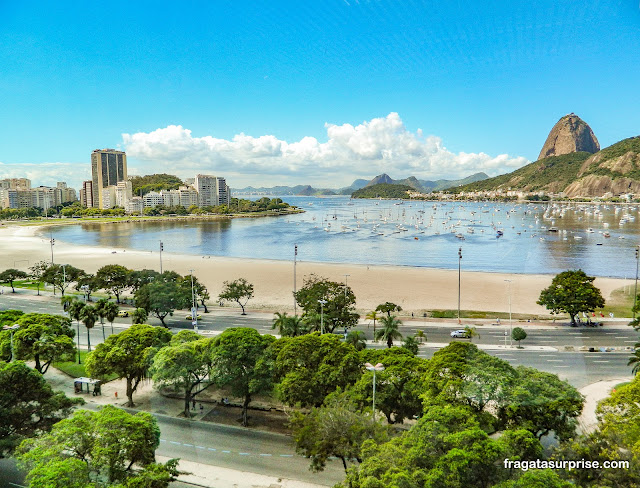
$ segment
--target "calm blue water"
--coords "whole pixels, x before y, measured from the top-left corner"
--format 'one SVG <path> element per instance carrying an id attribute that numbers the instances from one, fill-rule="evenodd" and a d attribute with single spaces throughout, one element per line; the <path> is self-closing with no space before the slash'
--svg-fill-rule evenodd
<path id="1" fill-rule="evenodd" d="M 292 260 L 294 244 L 298 243 L 298 259 L 304 261 L 357 263 L 375 265 L 392 265 L 458 269 L 458 249 L 462 247 L 462 268 L 468 270 L 520 273 L 555 273 L 568 269 L 582 268 L 589 274 L 601 276 L 635 277 L 635 247 L 640 241 L 640 207 L 596 206 L 575 204 L 551 207 L 545 205 L 421 202 L 399 204 L 393 201 L 353 200 L 343 197 L 320 198 L 286 196 L 285 201 L 307 210 L 303 214 L 269 218 L 240 218 L 222 222 L 162 222 L 103 224 L 84 224 L 54 229 L 54 238 L 71 243 L 155 251 L 162 239 L 165 252 L 286 260 Z M 498 229 L 503 232 L 503 237 L 496 238 Z M 557 227 L 558 232 L 549 232 L 549 227 Z M 611 238 L 604 237 L 603 232 L 610 232 Z"/>

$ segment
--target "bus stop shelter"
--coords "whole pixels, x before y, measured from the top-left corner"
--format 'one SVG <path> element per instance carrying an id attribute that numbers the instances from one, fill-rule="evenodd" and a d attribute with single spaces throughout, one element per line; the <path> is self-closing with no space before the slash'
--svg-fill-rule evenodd
<path id="1" fill-rule="evenodd" d="M 101 394 L 100 385 L 101 387 L 101 381 L 96 379 L 81 377 L 74 379 L 74 389 L 76 393 L 91 393 L 95 396 Z M 93 393 L 91 390 L 93 387 Z M 86 389 L 84 388 L 86 384 Z"/>

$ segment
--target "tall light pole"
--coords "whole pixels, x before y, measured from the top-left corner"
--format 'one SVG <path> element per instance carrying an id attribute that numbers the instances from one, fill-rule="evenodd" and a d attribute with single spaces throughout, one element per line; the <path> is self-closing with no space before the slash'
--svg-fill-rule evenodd
<path id="1" fill-rule="evenodd" d="M 297 291 L 296 284 L 296 268 L 297 260 L 298 248 L 297 244 L 294 244 L 294 260 L 293 279 L 293 283 L 294 305 L 294 316 L 297 316 L 297 301 L 295 296 Z"/>
<path id="2" fill-rule="evenodd" d="M 372 403 L 373 417 L 375 422 L 375 417 L 376 413 L 375 408 L 375 403 L 376 381 L 376 371 L 382 371 L 386 368 L 380 363 L 378 363 L 374 366 L 369 363 L 365 363 L 366 370 L 373 371 L 373 390 Z"/>
<path id="3" fill-rule="evenodd" d="M 512 325 L 512 317 L 511 296 L 511 281 L 513 280 L 507 279 L 503 280 L 508 283 L 508 293 L 509 315 L 510 337 L 510 347 L 512 347 L 512 340 L 513 342 L 512 333 L 513 332 Z"/>
<path id="4" fill-rule="evenodd" d="M 348 277 L 351 275 L 349 274 L 344 274 L 345 278 L 345 300 L 347 296 L 348 281 Z M 346 302 L 345 303 L 346 305 Z"/>
<path id="5" fill-rule="evenodd" d="M 162 274 L 162 258 L 163 244 L 161 240 L 159 245 L 160 259 L 160 274 Z"/>
<path id="6" fill-rule="evenodd" d="M 55 240 L 52 235 L 52 231 L 50 234 L 51 255 L 51 264 L 54 265 L 54 260 L 53 247 L 55 243 Z M 53 294 L 55 297 L 55 285 L 52 285 L 53 289 Z"/>
<path id="7" fill-rule="evenodd" d="M 460 312 L 460 308 L 461 286 L 461 267 L 462 253 L 462 249 L 460 246 L 458 253 L 459 259 L 458 288 L 458 324 L 461 324 Z"/>
<path id="8" fill-rule="evenodd" d="M 636 262 L 636 270 L 635 279 L 634 296 L 633 317 L 634 321 L 636 317 L 636 307 L 637 297 L 638 275 L 638 266 L 640 250 L 640 246 L 636 246 L 635 252 Z"/>
<path id="9" fill-rule="evenodd" d="M 324 334 L 323 317 L 323 307 L 329 302 L 325 301 L 327 300 L 321 299 L 317 302 L 320 303 L 321 307 L 321 334 Z"/>
<path id="10" fill-rule="evenodd" d="M 2 330 L 9 330 L 10 332 L 10 345 L 11 355 L 10 362 L 12 362 L 14 358 L 14 332 L 20 328 L 19 324 L 15 324 L 11 326 L 4 326 L 3 325 Z"/>
<path id="11" fill-rule="evenodd" d="M 193 277 L 193 269 L 190 270 L 191 277 L 191 281 L 192 301 L 192 305 L 191 309 L 192 315 L 192 324 L 194 327 L 194 331 L 198 333 L 197 314 L 197 304 L 195 300 L 194 284 Z"/>

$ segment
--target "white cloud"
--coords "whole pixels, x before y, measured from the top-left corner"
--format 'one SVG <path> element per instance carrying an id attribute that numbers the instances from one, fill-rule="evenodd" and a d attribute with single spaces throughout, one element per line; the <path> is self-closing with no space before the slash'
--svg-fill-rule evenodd
<path id="1" fill-rule="evenodd" d="M 89 163 L 48 162 L 40 163 L 7 164 L 0 162 L 0 179 L 9 178 L 18 178 L 25 177 L 31 180 L 33 186 L 56 186 L 57 182 L 62 181 L 67 182 L 70 187 L 79 188 L 83 181 L 90 179 L 91 175 L 91 167 Z"/>
<path id="2" fill-rule="evenodd" d="M 175 173 L 185 178 L 198 172 L 208 172 L 236 176 L 231 186 L 246 185 L 309 183 L 329 187 L 335 187 L 348 184 L 356 177 L 371 177 L 384 172 L 396 179 L 412 175 L 422 179 L 456 178 L 483 171 L 491 176 L 511 171 L 529 162 L 526 158 L 505 155 L 491 156 L 484 153 L 454 153 L 446 149 L 441 139 L 435 136 L 424 136 L 420 128 L 415 132 L 408 131 L 397 112 L 384 117 L 375 118 L 355 126 L 348 124 L 339 125 L 326 123 L 327 142 L 319 142 L 316 138 L 308 136 L 296 142 L 288 142 L 271 135 L 254 137 L 241 133 L 229 140 L 216 138 L 212 136 L 194 137 L 190 130 L 178 125 L 173 125 L 147 133 L 123 134 L 123 141 L 133 173 L 134 159 L 141 164 L 138 170 Z"/>

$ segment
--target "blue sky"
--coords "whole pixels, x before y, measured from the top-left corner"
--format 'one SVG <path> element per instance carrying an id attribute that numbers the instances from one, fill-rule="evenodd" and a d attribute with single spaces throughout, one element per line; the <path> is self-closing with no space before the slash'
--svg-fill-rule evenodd
<path id="1" fill-rule="evenodd" d="M 232 186 L 305 183 L 335 187 L 385 171 L 397 179 L 414 174 L 420 178 L 460 177 L 483 170 L 492 175 L 510 171 L 536 158 L 550 129 L 561 116 L 573 111 L 590 124 L 603 147 L 640 133 L 640 10 L 637 1 L 522 1 L 444 2 L 342 0 L 249 2 L 239 0 L 200 2 L 0 2 L 0 177 L 28 174 L 36 184 L 50 184 L 63 178 L 76 185 L 89 176 L 89 155 L 94 148 L 115 147 L 128 150 L 130 173 L 170 172 L 186 178 L 198 172 L 225 175 Z"/>

